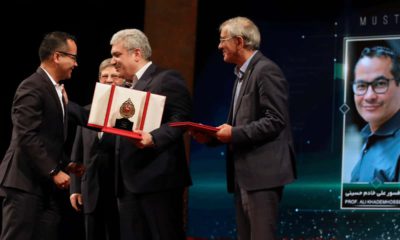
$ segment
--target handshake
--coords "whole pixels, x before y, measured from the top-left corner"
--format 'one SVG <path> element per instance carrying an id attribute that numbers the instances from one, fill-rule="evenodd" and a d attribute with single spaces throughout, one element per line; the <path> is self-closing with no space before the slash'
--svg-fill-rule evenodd
<path id="1" fill-rule="evenodd" d="M 65 168 L 65 171 L 70 174 L 74 174 L 79 177 L 80 177 L 84 174 L 85 170 L 85 166 L 81 163 L 73 162 L 69 162 Z"/>
<path id="2" fill-rule="evenodd" d="M 57 187 L 61 189 L 65 189 L 69 188 L 70 182 L 70 176 L 67 174 L 74 174 L 79 177 L 80 177 L 84 174 L 85 170 L 85 166 L 81 163 L 75 162 L 70 162 L 64 167 L 62 166 L 64 165 L 60 165 L 50 173 L 50 177 L 51 176 L 53 181 Z M 64 169 L 64 171 L 60 170 Z"/>

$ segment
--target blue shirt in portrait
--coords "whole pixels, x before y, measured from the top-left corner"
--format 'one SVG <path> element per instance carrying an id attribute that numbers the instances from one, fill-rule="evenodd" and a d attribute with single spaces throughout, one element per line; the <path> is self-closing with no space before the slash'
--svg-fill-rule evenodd
<path id="1" fill-rule="evenodd" d="M 400 182 L 399 172 L 400 166 L 400 111 L 398 111 L 392 118 L 379 128 L 376 132 L 372 133 L 368 124 L 362 129 L 361 133 L 365 141 L 359 159 L 352 172 L 351 177 L 351 182 L 366 182 L 371 183 L 394 182 Z"/>

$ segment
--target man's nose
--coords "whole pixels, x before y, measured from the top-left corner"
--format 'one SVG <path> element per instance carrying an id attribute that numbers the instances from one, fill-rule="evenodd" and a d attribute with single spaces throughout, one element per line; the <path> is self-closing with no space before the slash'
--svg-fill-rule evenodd
<path id="1" fill-rule="evenodd" d="M 366 92 L 364 96 L 364 98 L 375 98 L 377 95 L 373 89 L 373 86 L 371 85 L 369 85 Z"/>

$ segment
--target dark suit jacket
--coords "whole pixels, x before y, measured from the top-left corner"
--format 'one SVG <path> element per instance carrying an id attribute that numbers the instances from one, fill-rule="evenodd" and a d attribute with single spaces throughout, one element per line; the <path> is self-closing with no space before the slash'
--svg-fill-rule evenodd
<path id="1" fill-rule="evenodd" d="M 228 118 L 228 123 L 232 124 L 232 142 L 228 148 L 227 161 L 228 191 L 233 192 L 235 179 L 244 190 L 255 190 L 271 188 L 281 186 L 291 182 L 295 179 L 295 168 L 294 149 L 289 121 L 288 106 L 288 86 L 283 74 L 278 66 L 259 52 L 257 52 L 251 61 L 245 73 L 236 106 L 233 110 L 233 99 Z M 233 95 L 234 96 L 237 84 L 237 81 L 234 86 Z"/>
<path id="2" fill-rule="evenodd" d="M 49 173 L 53 169 L 61 162 L 65 162 L 67 158 L 64 152 L 65 129 L 61 104 L 54 86 L 44 71 L 39 67 L 36 72 L 22 82 L 16 91 L 12 107 L 12 119 L 13 127 L 11 143 L 0 166 L 0 182 L 2 186 L 19 189 L 34 194 L 42 194 L 43 186 L 52 182 Z"/>
<path id="3" fill-rule="evenodd" d="M 70 193 L 81 193 L 83 197 L 84 213 L 90 213 L 94 211 L 97 205 L 100 189 L 101 187 L 106 189 L 102 189 L 102 191 L 110 190 L 109 195 L 114 196 L 115 192 L 111 189 L 113 189 L 115 179 L 113 178 L 114 160 L 115 153 L 114 149 L 115 143 L 115 137 L 104 132 L 101 139 L 98 138 L 98 132 L 86 128 L 78 127 L 76 133 L 75 139 L 71 155 L 71 160 L 75 162 L 79 162 L 84 164 L 86 169 L 84 175 L 80 178 L 73 174 L 71 176 Z M 104 181 L 108 187 L 103 184 L 101 185 Z"/>
<path id="4" fill-rule="evenodd" d="M 68 121 L 73 124 L 86 125 L 90 111 L 85 110 L 78 105 L 70 101 L 64 108 L 65 113 L 63 118 L 62 106 L 54 86 L 43 69 L 39 67 L 36 72 L 23 81 L 17 89 L 14 98 L 11 112 L 13 127 L 10 145 L 0 165 L 0 185 L 6 187 L 14 188 L 38 195 L 43 194 L 44 187 L 53 187 L 53 183 L 49 173 L 58 166 L 62 167 L 67 165 L 70 159 L 66 155 L 64 149 L 64 142 L 66 137 Z"/>
<path id="5" fill-rule="evenodd" d="M 170 70 L 163 70 L 152 63 L 136 84 L 135 89 L 154 93 L 166 96 L 166 102 L 160 128 L 156 129 L 151 132 L 155 146 L 151 148 L 140 149 L 136 148 L 130 140 L 126 138 L 120 138 L 120 144 L 117 143 L 117 152 L 119 163 L 117 175 L 123 182 L 126 187 L 130 192 L 136 193 L 153 192 L 191 185 L 191 181 L 185 156 L 185 152 L 182 134 L 184 133 L 182 129 L 170 127 L 167 123 L 178 121 L 186 121 L 190 119 L 191 109 L 191 100 L 190 95 L 181 76 L 176 71 Z"/>

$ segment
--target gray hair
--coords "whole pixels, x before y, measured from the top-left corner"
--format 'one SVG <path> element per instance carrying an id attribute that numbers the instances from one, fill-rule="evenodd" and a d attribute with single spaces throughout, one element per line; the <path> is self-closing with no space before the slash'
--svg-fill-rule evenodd
<path id="1" fill-rule="evenodd" d="M 104 69 L 109 67 L 114 66 L 111 62 L 111 58 L 108 58 L 104 60 L 100 63 L 99 68 L 99 75 L 100 77 L 101 73 Z"/>
<path id="2" fill-rule="evenodd" d="M 149 60 L 151 56 L 152 52 L 150 44 L 147 37 L 146 36 L 143 32 L 137 29 L 125 29 L 119 31 L 112 36 L 110 43 L 112 45 L 122 41 L 123 47 L 128 50 L 140 49 L 142 53 L 144 59 Z"/>
<path id="3" fill-rule="evenodd" d="M 254 24 L 254 22 L 249 19 L 245 17 L 239 17 L 241 16 L 233 18 L 227 20 L 221 24 L 219 29 L 220 33 L 224 28 L 226 30 L 231 37 L 237 36 L 241 36 L 244 40 L 244 44 L 248 49 L 255 50 L 259 49 L 261 39 L 260 34 L 258 27 Z"/>

